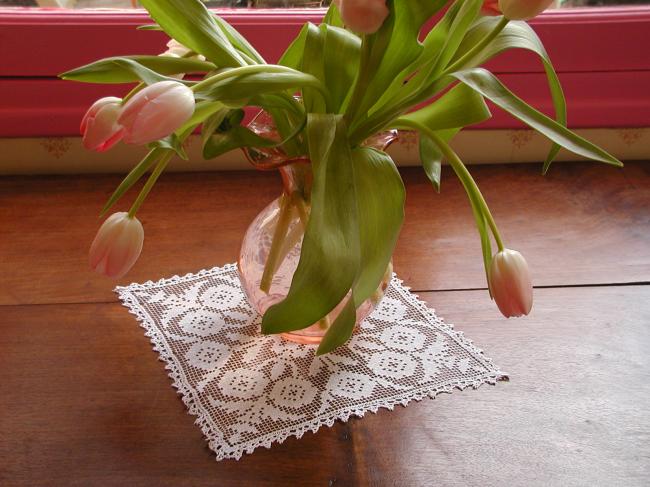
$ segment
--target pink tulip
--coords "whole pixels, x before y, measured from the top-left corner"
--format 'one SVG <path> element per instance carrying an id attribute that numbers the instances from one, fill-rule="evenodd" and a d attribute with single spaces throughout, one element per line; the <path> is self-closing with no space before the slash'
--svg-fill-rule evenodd
<path id="1" fill-rule="evenodd" d="M 90 107 L 82 119 L 80 129 L 83 139 L 83 144 L 86 149 L 102 152 L 108 149 L 123 137 L 123 127 L 118 123 L 118 119 L 121 113 L 121 99 L 114 97 L 106 97 L 98 100 Z"/>
<path id="2" fill-rule="evenodd" d="M 523 256 L 515 250 L 505 249 L 494 256 L 491 263 L 489 275 L 489 284 L 492 295 L 500 311 L 506 317 L 528 315 L 532 307 L 533 297 L 533 290 L 528 266 Z"/>
<path id="3" fill-rule="evenodd" d="M 365 34 L 371 34 L 377 31 L 381 26 L 389 13 L 385 0 L 340 0 L 336 3 L 340 10 L 341 17 L 345 25 L 354 32 Z"/>
<path id="4" fill-rule="evenodd" d="M 188 56 L 192 51 L 177 41 L 172 39 L 166 44 L 168 48 L 165 52 L 159 54 L 159 56 L 177 58 L 182 58 L 200 61 L 205 61 L 205 57 L 202 55 L 194 53 L 192 56 Z M 168 77 L 175 78 L 181 80 L 185 78 L 185 73 L 169 74 Z"/>
<path id="5" fill-rule="evenodd" d="M 121 116 L 118 121 L 124 128 L 124 142 L 132 144 L 144 144 L 160 139 L 169 135 L 181 126 L 192 116 L 195 107 L 193 92 L 183 84 L 173 81 L 162 81 L 151 85 L 138 92 L 124 104 Z"/>
<path id="6" fill-rule="evenodd" d="M 112 278 L 120 278 L 128 272 L 137 260 L 141 252 L 144 238 L 144 233 L 142 225 L 136 217 L 130 218 L 126 212 L 118 212 L 110 216 L 101 226 L 90 248 L 89 257 L 90 266 L 97 272 Z"/>
<path id="7" fill-rule="evenodd" d="M 498 0 L 498 5 L 499 9 L 508 20 L 529 20 L 540 14 L 552 4 L 555 0 Z"/>

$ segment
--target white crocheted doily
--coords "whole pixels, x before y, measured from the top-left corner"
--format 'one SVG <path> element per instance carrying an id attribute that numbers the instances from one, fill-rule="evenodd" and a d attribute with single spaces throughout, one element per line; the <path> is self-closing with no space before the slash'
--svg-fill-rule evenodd
<path id="1" fill-rule="evenodd" d="M 281 442 L 290 436 L 300 437 L 307 431 L 315 432 L 323 425 L 331 426 L 335 420 L 345 421 L 352 415 L 361 417 L 368 411 L 375 412 L 381 407 L 391 409 L 396 405 L 471 386 L 475 388 L 484 383 L 492 384 L 505 377 L 491 361 L 465 337 L 439 318 L 394 276 L 383 300 L 346 345 L 324 356 L 315 357 L 315 346 L 300 345 L 285 341 L 278 336 L 263 336 L 260 332 L 260 317 L 248 304 L 241 288 L 236 265 L 230 264 L 194 274 L 116 288 L 119 297 L 140 322 L 161 358 L 190 413 L 197 416 L 197 421 L 218 459 L 238 458 L 260 446 L 270 447 L 273 442 Z"/>

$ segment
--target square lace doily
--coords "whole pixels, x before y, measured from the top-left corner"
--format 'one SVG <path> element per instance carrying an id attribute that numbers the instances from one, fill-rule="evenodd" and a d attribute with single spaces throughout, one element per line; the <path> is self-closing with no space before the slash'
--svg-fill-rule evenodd
<path id="1" fill-rule="evenodd" d="M 336 419 L 345 421 L 352 415 L 362 417 L 366 411 L 376 412 L 380 407 L 391 409 L 397 404 L 406 405 L 411 401 L 470 386 L 475 388 L 484 383 L 493 384 L 505 376 L 468 339 L 441 320 L 394 276 L 384 298 L 373 314 L 365 320 L 347 344 L 324 356 L 315 357 L 315 347 L 287 342 L 277 336 L 263 336 L 260 332 L 260 316 L 247 304 L 234 263 L 195 274 L 115 288 L 121 300 L 138 319 L 162 360 L 190 413 L 197 416 L 197 421 L 218 459 L 238 458 L 260 446 L 270 447 L 273 442 L 281 442 L 290 436 L 300 437 L 307 431 L 315 432 L 323 425 L 331 426 Z"/>

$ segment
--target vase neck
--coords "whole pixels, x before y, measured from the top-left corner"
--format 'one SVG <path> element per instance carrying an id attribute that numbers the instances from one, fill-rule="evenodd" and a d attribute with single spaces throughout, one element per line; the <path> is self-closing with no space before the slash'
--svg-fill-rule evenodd
<path id="1" fill-rule="evenodd" d="M 311 195 L 312 177 L 311 163 L 297 162 L 280 167 L 279 169 L 282 179 L 284 193 L 288 195 L 297 194 L 301 195 L 304 200 L 309 201 Z"/>

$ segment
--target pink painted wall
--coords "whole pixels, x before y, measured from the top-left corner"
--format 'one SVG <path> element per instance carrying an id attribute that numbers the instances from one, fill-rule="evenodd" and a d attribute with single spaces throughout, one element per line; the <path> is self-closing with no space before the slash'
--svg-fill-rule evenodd
<path id="1" fill-rule="evenodd" d="M 119 96 L 128 89 L 123 85 L 104 86 L 60 81 L 55 77 L 58 73 L 103 57 L 127 54 L 156 54 L 164 50 L 166 36 L 161 32 L 139 31 L 134 27 L 150 22 L 144 11 L 105 12 L 22 9 L 0 9 L 0 136 L 9 137 L 33 136 L 65 136 L 77 134 L 79 121 L 87 106 L 96 98 L 110 94 Z M 590 9 L 551 11 L 531 22 L 547 48 L 565 89 L 569 112 L 569 125 L 573 127 L 650 127 L 650 57 L 647 50 L 650 45 L 650 7 L 631 7 L 611 9 Z M 323 14 L 321 10 L 265 11 L 219 10 L 220 14 L 230 22 L 256 46 L 269 62 L 276 60 L 305 21 L 319 22 Z M 543 111 L 550 113 L 550 101 L 541 64 L 532 53 L 507 53 L 487 66 L 515 92 Z M 475 128 L 520 128 L 522 124 L 495 108 L 493 119 Z"/>

